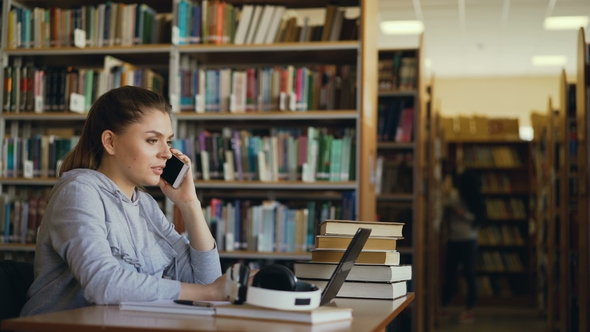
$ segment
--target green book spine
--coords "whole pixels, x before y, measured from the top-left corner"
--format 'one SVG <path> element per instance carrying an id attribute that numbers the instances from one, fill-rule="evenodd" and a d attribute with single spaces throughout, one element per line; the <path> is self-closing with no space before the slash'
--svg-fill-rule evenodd
<path id="1" fill-rule="evenodd" d="M 341 170 L 342 148 L 342 139 L 334 139 L 331 146 L 330 153 L 330 161 L 329 180 L 334 182 L 341 181 Z"/>

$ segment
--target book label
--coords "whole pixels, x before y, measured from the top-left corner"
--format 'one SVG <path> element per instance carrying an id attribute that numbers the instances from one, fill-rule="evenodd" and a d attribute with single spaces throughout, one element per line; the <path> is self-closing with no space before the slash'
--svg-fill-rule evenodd
<path id="1" fill-rule="evenodd" d="M 25 160 L 23 166 L 23 174 L 24 178 L 33 178 L 33 161 L 29 160 Z"/>
<path id="2" fill-rule="evenodd" d="M 80 48 L 85 48 L 86 44 L 86 34 L 85 30 L 84 30 L 77 28 L 75 29 L 74 30 L 74 46 Z"/>
<path id="3" fill-rule="evenodd" d="M 295 111 L 296 109 L 296 94 L 292 92 L 289 97 L 289 110 L 291 111 Z"/>
<path id="4" fill-rule="evenodd" d="M 172 112 L 175 113 L 179 112 L 180 110 L 180 99 L 178 95 L 176 94 L 170 94 L 169 99 L 170 97 L 170 101 L 172 108 Z"/>
<path id="5" fill-rule="evenodd" d="M 204 113 L 205 111 L 205 102 L 204 98 L 200 94 L 196 94 L 195 97 L 195 112 L 200 113 Z"/>
<path id="6" fill-rule="evenodd" d="M 224 180 L 227 181 L 233 181 L 234 179 L 234 174 L 233 170 L 228 162 L 224 162 L 226 163 L 223 163 L 224 175 Z"/>
<path id="7" fill-rule="evenodd" d="M 44 103 L 43 96 L 35 96 L 34 105 L 34 111 L 37 113 L 42 113 L 44 109 Z"/>
<path id="8" fill-rule="evenodd" d="M 71 93 L 70 96 L 70 103 L 69 105 L 70 111 L 78 113 L 84 113 L 85 111 L 85 96 L 80 94 L 75 93 Z"/>
<path id="9" fill-rule="evenodd" d="M 235 113 L 237 111 L 236 98 L 235 94 L 231 93 L 233 94 L 230 94 L 229 99 L 230 103 L 229 108 L 230 112 Z"/>
<path id="10" fill-rule="evenodd" d="M 178 26 L 173 26 L 172 29 L 172 34 L 171 41 L 173 45 L 177 46 L 179 43 L 179 30 Z"/>
<path id="11" fill-rule="evenodd" d="M 287 109 L 286 104 L 287 94 L 284 92 L 280 92 L 279 99 L 279 110 L 283 111 Z"/>

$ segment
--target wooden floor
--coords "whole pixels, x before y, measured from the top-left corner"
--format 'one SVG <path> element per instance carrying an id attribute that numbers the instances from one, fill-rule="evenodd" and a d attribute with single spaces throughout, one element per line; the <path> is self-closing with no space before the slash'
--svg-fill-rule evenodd
<path id="1" fill-rule="evenodd" d="M 436 332 L 465 332 L 469 331 L 486 332 L 497 332 L 546 331 L 547 327 L 546 321 L 539 314 L 535 308 L 495 308 L 483 307 L 475 309 L 475 321 L 472 323 L 458 323 L 458 317 L 463 308 L 459 307 L 455 308 L 450 308 L 450 316 L 447 320 L 443 322 L 440 328 Z"/>

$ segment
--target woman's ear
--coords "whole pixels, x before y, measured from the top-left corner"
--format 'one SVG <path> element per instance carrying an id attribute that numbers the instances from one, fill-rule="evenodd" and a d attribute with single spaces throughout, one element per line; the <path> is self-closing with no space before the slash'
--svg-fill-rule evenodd
<path id="1" fill-rule="evenodd" d="M 115 149 L 114 151 L 116 137 L 115 133 L 109 130 L 104 130 L 101 136 L 101 142 L 104 148 L 105 152 L 109 154 L 110 155 L 114 155 Z"/>

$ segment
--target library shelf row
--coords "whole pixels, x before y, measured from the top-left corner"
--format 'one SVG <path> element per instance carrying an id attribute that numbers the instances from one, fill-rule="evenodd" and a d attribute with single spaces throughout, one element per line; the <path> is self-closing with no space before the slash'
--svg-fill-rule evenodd
<path id="1" fill-rule="evenodd" d="M 245 68 L 249 66 L 275 66 L 292 65 L 297 66 L 350 65 L 354 66 L 355 83 L 358 87 L 354 94 L 356 100 L 351 106 L 341 110 L 280 111 L 274 109 L 268 112 L 218 113 L 172 112 L 172 126 L 179 129 L 178 137 L 186 124 L 197 126 L 206 121 L 208 128 L 267 128 L 279 125 L 306 127 L 306 122 L 325 123 L 332 127 L 354 128 L 357 135 L 354 140 L 358 147 L 355 153 L 356 180 L 344 182 L 317 182 L 283 181 L 277 182 L 195 181 L 195 187 L 204 198 L 213 195 L 220 197 L 254 197 L 259 199 L 328 200 L 340 200 L 345 191 L 356 192 L 357 220 L 374 220 L 376 199 L 370 184 L 371 169 L 370 160 L 374 159 L 376 140 L 372 132 L 376 122 L 377 82 L 372 82 L 377 72 L 377 65 L 373 58 L 377 56 L 376 40 L 377 27 L 370 24 L 371 20 L 377 13 L 377 4 L 372 1 L 346 0 L 338 1 L 337 5 L 341 7 L 357 7 L 359 31 L 358 40 L 271 43 L 255 45 L 216 45 L 212 44 L 178 45 L 167 43 L 128 46 L 19 48 L 8 47 L 8 15 L 14 8 L 31 8 L 37 6 L 48 9 L 54 6 L 68 8 L 78 5 L 87 5 L 83 1 L 75 0 L 56 5 L 37 1 L 8 1 L 3 2 L 3 34 L 1 52 L 6 64 L 16 67 L 33 65 L 39 68 L 55 66 L 71 66 L 75 69 L 100 67 L 106 56 L 112 56 L 136 66 L 145 66 L 156 71 L 164 77 L 164 87 L 170 104 L 177 110 L 175 99 L 181 95 L 182 89 L 177 83 L 176 73 L 183 69 L 183 59 L 190 59 L 189 69 L 202 68 Z M 60 111 L 39 113 L 29 112 L 5 112 L 0 115 L 2 137 L 8 134 L 18 137 L 38 134 L 43 135 L 45 130 L 51 128 L 73 127 L 77 135 L 87 114 Z M 56 184 L 57 178 L 6 178 L 0 178 L 0 186 L 4 192 L 13 193 Z M 178 27 L 176 2 L 146 0 L 147 5 L 152 6 L 158 13 L 170 14 L 172 26 Z M 296 1 L 288 0 L 280 3 L 290 9 L 309 8 L 324 9 L 329 5 L 333 5 L 334 1 Z M 231 1 L 232 5 L 243 8 L 250 1 Z M 171 210 L 170 203 L 166 200 L 163 208 L 168 215 Z M 276 253 L 272 253 L 267 258 L 272 259 Z M 93 6 L 104 2 L 94 1 Z M 269 4 L 257 1 L 256 5 Z M 0 73 L 0 82 L 4 74 Z"/>
<path id="2" fill-rule="evenodd" d="M 484 238 L 481 229 L 478 244 L 481 252 L 501 252 L 506 253 L 507 257 L 500 257 L 500 263 L 495 265 L 491 264 L 490 268 L 479 267 L 477 271 L 478 276 L 487 280 L 500 278 L 511 284 L 514 289 L 506 295 L 506 301 L 500 300 L 494 295 L 486 305 L 517 305 L 524 303 L 534 304 L 535 300 L 534 294 L 536 278 L 533 272 L 536 265 L 535 245 L 531 238 L 533 234 L 530 228 L 531 212 L 530 200 L 533 194 L 535 180 L 531 174 L 532 164 L 532 146 L 531 142 L 508 140 L 504 141 L 492 140 L 472 140 L 465 141 L 454 140 L 446 142 L 446 150 L 449 159 L 455 166 L 473 174 L 481 181 L 483 198 L 485 202 L 487 211 L 485 223 L 486 227 L 515 227 L 514 231 L 518 232 L 519 242 L 508 243 L 501 241 L 490 242 Z M 478 298 L 478 303 L 485 302 L 486 294 Z M 518 264 L 514 264 L 509 258 L 517 257 Z"/>
<path id="3" fill-rule="evenodd" d="M 556 331 L 585 331 L 589 330 L 590 296 L 588 282 L 590 259 L 588 243 L 589 236 L 588 197 L 588 147 L 588 117 L 590 106 L 588 98 L 590 78 L 589 63 L 590 46 L 586 41 L 584 29 L 580 27 L 577 42 L 577 69 L 574 79 L 567 76 L 565 70 L 561 70 L 559 82 L 559 103 L 554 107 L 550 97 L 546 115 L 536 115 L 540 134 L 537 139 L 537 216 L 536 221 L 538 230 L 536 251 L 540 262 L 536 271 L 540 276 L 537 291 L 540 305 L 547 317 L 547 330 Z"/>
<path id="4" fill-rule="evenodd" d="M 378 72 L 377 81 L 378 85 L 377 124 L 375 128 L 375 139 L 377 137 L 375 171 L 377 179 L 374 183 L 378 217 L 385 221 L 398 221 L 405 222 L 404 231 L 404 242 L 407 246 L 407 250 L 397 249 L 403 254 L 402 258 L 407 264 L 412 263 L 413 274 L 412 291 L 416 293 L 416 310 L 412 310 L 412 329 L 416 331 L 424 331 L 429 318 L 426 311 L 429 302 L 434 301 L 433 294 L 427 294 L 425 287 L 425 247 L 423 225 L 424 193 L 422 189 L 423 171 L 425 167 L 424 159 L 425 129 L 423 94 L 427 83 L 422 75 L 423 55 L 423 36 L 421 36 L 418 48 L 408 49 L 380 49 L 378 53 Z M 399 177 L 403 177 L 403 181 L 398 181 Z"/>
<path id="5" fill-rule="evenodd" d="M 138 54 L 153 53 L 168 53 L 172 51 L 173 47 L 181 53 L 241 53 L 248 52 L 252 53 L 259 52 L 263 53 L 274 52 L 289 52 L 300 51 L 304 52 L 313 51 L 331 51 L 358 50 L 360 46 L 358 41 L 327 41 L 325 42 L 281 43 L 254 45 L 233 45 L 229 44 L 221 45 L 206 44 L 194 45 L 152 44 L 128 46 L 116 46 L 86 47 L 82 48 L 76 47 L 31 48 L 7 49 L 3 51 L 8 56 L 68 55 L 99 54 L 125 54 L 134 53 Z"/>
<path id="6" fill-rule="evenodd" d="M 547 329 L 554 331 L 587 331 L 590 327 L 590 292 L 587 280 L 590 274 L 589 225 L 589 162 L 589 133 L 588 118 L 590 110 L 589 96 L 590 86 L 590 45 L 587 41 L 584 29 L 580 27 L 577 38 L 577 68 L 573 78 L 566 75 L 566 71 L 562 68 L 559 83 L 559 104 L 554 109 L 549 99 L 549 108 L 540 148 L 548 146 L 548 160 L 541 160 L 540 166 L 544 167 L 547 162 L 550 175 L 540 181 L 539 196 L 548 203 L 540 206 L 538 223 L 546 232 L 541 233 L 540 241 L 545 245 L 539 249 L 540 259 L 547 262 L 541 266 L 544 280 L 540 285 L 538 297 L 543 299 L 542 306 L 547 314 Z"/>

